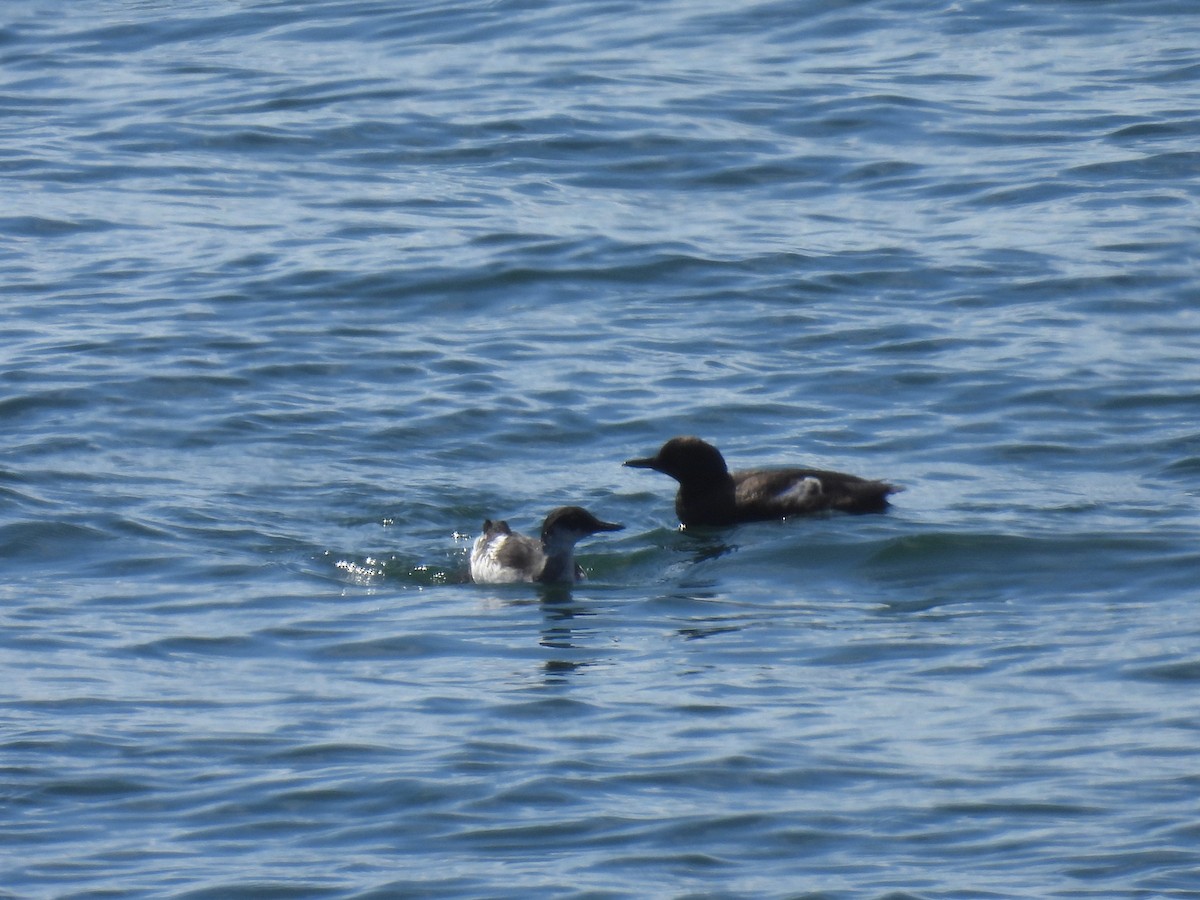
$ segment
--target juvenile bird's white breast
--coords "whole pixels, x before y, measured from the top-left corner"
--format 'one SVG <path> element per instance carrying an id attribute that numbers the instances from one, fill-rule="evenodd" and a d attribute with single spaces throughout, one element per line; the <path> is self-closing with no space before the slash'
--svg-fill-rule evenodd
<path id="1" fill-rule="evenodd" d="M 513 536 L 506 534 L 493 535 L 490 541 L 485 533 L 476 539 L 470 556 L 470 569 L 472 580 L 477 583 L 488 584 L 525 582 L 533 580 L 530 574 L 511 566 L 506 566 L 500 562 L 499 556 L 504 546 Z"/>

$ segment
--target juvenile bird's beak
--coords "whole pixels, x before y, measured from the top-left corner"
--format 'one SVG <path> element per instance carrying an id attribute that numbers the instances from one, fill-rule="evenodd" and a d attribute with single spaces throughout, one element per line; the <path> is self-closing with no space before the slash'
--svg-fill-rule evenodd
<path id="1" fill-rule="evenodd" d="M 650 457 L 652 458 L 631 459 L 623 463 L 624 466 L 628 467 L 652 469 L 656 469 L 656 458 Z"/>
<path id="2" fill-rule="evenodd" d="M 623 530 L 625 526 L 622 524 L 605 522 L 601 521 L 597 527 L 596 531 L 612 531 Z"/>

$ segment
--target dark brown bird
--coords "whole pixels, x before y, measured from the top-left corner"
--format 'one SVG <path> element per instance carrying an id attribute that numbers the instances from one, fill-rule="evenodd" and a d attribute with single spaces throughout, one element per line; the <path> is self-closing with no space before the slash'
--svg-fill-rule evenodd
<path id="1" fill-rule="evenodd" d="M 716 447 L 696 437 L 680 436 L 668 440 L 653 457 L 628 460 L 624 466 L 653 469 L 673 478 L 680 483 L 674 507 L 683 526 L 724 526 L 753 521 L 771 520 L 832 510 L 854 513 L 880 513 L 889 508 L 888 495 L 904 489 L 891 484 L 827 470 L 800 468 L 755 469 L 730 472 L 722 455 Z"/>

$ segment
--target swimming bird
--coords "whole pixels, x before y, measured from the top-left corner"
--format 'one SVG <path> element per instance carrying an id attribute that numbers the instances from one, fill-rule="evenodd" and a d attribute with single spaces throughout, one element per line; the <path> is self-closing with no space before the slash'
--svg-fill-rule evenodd
<path id="1" fill-rule="evenodd" d="M 584 572 L 574 561 L 574 546 L 577 541 L 594 533 L 621 530 L 624 525 L 602 521 L 578 505 L 555 508 L 545 518 L 539 540 L 513 532 L 506 521 L 486 520 L 483 524 L 483 532 L 474 543 L 470 558 L 470 571 L 473 582 L 488 584 L 528 582 L 558 583 L 582 580 Z"/>
<path id="2" fill-rule="evenodd" d="M 724 458 L 716 447 L 694 436 L 680 436 L 668 440 L 653 457 L 627 460 L 624 466 L 652 469 L 670 476 L 680 483 L 674 506 L 682 526 L 723 526 L 752 521 L 770 520 L 830 510 L 858 513 L 884 512 L 889 505 L 887 496 L 904 489 L 885 482 L 864 479 L 857 476 L 818 469 L 794 468 L 757 469 L 729 472 Z"/>

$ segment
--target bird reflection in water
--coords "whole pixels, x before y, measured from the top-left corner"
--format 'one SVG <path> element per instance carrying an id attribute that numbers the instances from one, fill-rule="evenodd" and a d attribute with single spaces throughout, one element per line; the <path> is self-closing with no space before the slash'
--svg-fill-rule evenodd
<path id="1" fill-rule="evenodd" d="M 588 655 L 596 633 L 595 627 L 587 627 L 579 620 L 593 617 L 597 614 L 590 607 L 575 602 L 572 597 L 570 585 L 547 585 L 540 592 L 544 620 L 538 645 L 558 652 L 542 663 L 543 681 L 547 684 L 563 684 L 570 676 L 596 664 L 599 660 L 593 655 Z"/>

